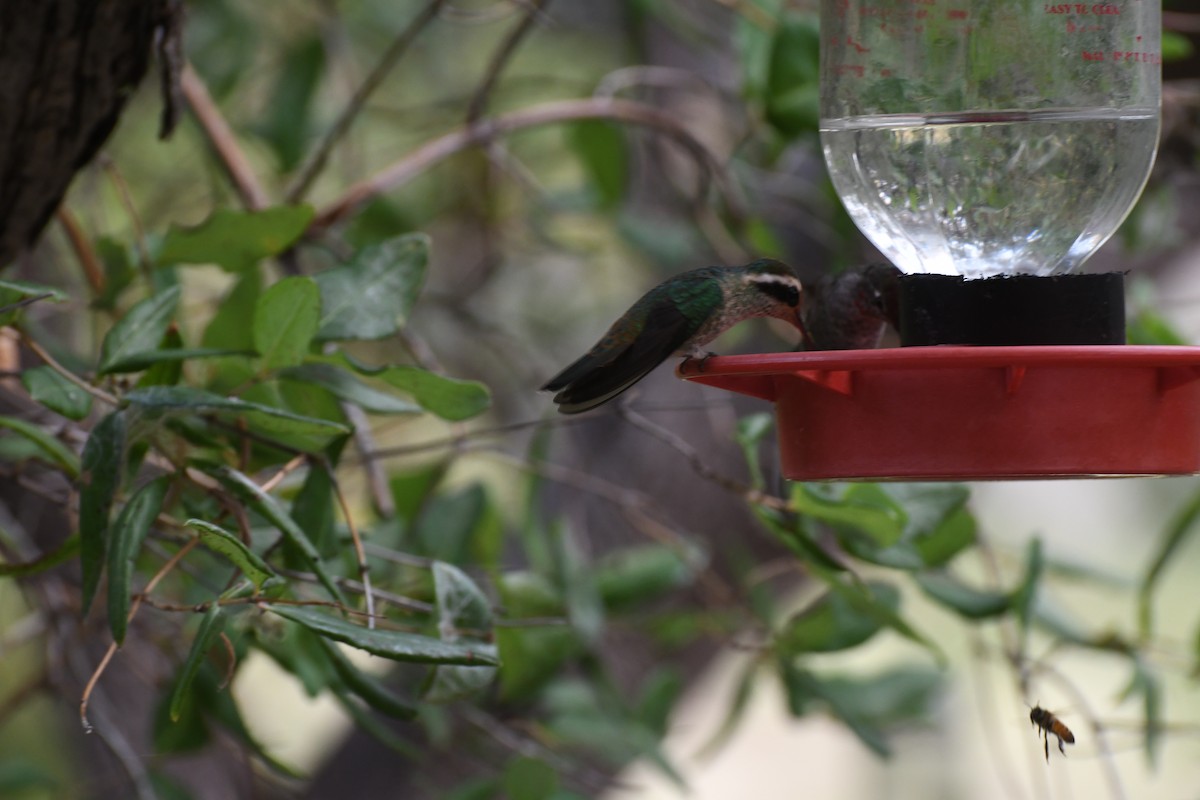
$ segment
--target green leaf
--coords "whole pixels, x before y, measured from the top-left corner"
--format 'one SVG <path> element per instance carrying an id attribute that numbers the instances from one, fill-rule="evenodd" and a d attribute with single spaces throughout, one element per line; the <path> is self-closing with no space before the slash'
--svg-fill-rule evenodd
<path id="1" fill-rule="evenodd" d="M 1160 578 L 1168 565 L 1185 542 L 1200 526 L 1196 524 L 1200 517 L 1200 491 L 1196 491 L 1180 509 L 1162 534 L 1153 558 L 1142 579 L 1138 594 L 1139 612 L 1139 630 L 1142 637 L 1147 639 L 1153 634 L 1153 602 L 1154 592 Z"/>
<path id="2" fill-rule="evenodd" d="M 628 165 L 626 144 L 622 130 L 613 124 L 601 121 L 590 120 L 573 123 L 568 129 L 568 142 L 580 159 L 589 178 L 589 184 L 597 197 L 599 208 L 609 211 L 619 205 L 625 195 Z"/>
<path id="3" fill-rule="evenodd" d="M 1193 55 L 1195 48 L 1192 42 L 1186 35 L 1175 31 L 1163 30 L 1161 36 L 1161 47 L 1162 57 L 1164 62 L 1180 61 L 1188 59 Z"/>
<path id="4" fill-rule="evenodd" d="M 72 534 L 56 549 L 29 562 L 0 563 L 0 577 L 23 577 L 36 574 L 51 568 L 72 558 L 80 551 L 80 539 L 78 534 Z"/>
<path id="5" fill-rule="evenodd" d="M 496 648 L 488 642 L 492 634 L 492 616 L 490 604 L 486 596 L 471 578 L 454 565 L 439 561 L 432 568 L 438 617 L 439 636 L 443 641 L 466 643 L 478 648 L 488 648 L 493 654 Z M 495 679 L 496 667 L 438 666 L 424 696 L 428 702 L 443 703 L 469 696 L 490 684 Z"/>
<path id="6" fill-rule="evenodd" d="M 52 302 L 61 302 L 66 299 L 66 295 L 61 291 L 53 287 L 21 280 L 7 279 L 0 279 L 0 327 L 11 325 L 25 307 L 24 302 L 36 298 L 48 300 Z"/>
<path id="7" fill-rule="evenodd" d="M 406 399 L 374 388 L 361 381 L 348 371 L 328 363 L 308 363 L 282 370 L 277 377 L 323 387 L 340 399 L 358 406 L 368 412 L 380 414 L 412 414 L 423 412 L 421 406 Z"/>
<path id="8" fill-rule="evenodd" d="M 428 258 L 429 238 L 422 234 L 406 234 L 378 244 L 362 248 L 348 264 L 325 271 L 314 276 L 321 293 L 322 318 L 317 338 L 322 341 L 356 339 L 377 339 L 394 334 L 408 317 L 424 278 Z"/>
<path id="9" fill-rule="evenodd" d="M 169 707 L 170 718 L 174 722 L 179 721 L 185 697 L 189 695 L 192 683 L 217 635 L 223 631 L 225 622 L 220 605 L 214 602 L 204 614 L 172 694 Z"/>
<path id="10" fill-rule="evenodd" d="M 861 596 L 851 592 L 839 592 L 830 590 L 786 621 L 775 637 L 775 647 L 782 655 L 817 652 L 830 652 L 848 649 L 864 643 L 884 627 L 883 621 L 869 611 L 865 602 L 855 599 Z M 899 606 L 900 594 L 892 585 L 881 582 L 870 582 L 864 588 L 876 602 L 895 611 Z"/>
<path id="11" fill-rule="evenodd" d="M 335 524 L 335 499 L 330 471 L 320 464 L 313 464 L 308 471 L 304 482 L 292 503 L 292 517 L 313 543 L 322 558 L 333 558 L 343 551 L 343 545 L 339 540 Z M 336 464 L 337 458 L 329 453 L 331 464 Z"/>
<path id="12" fill-rule="evenodd" d="M 158 266 L 180 263 L 212 263 L 232 272 L 247 271 L 263 259 L 283 252 L 296 242 L 306 230 L 314 214 L 312 206 L 283 206 L 256 211 L 215 210 L 201 225 L 188 228 L 172 226 L 165 238 L 157 258 Z"/>
<path id="13" fill-rule="evenodd" d="M 503 666 L 500 675 L 500 697 L 510 701 L 524 700 L 531 697 L 558 673 L 564 663 L 584 650 L 582 642 L 574 630 L 566 626 L 541 627 L 500 627 L 496 629 L 496 641 Z M 513 618 L 540 616 L 562 616 L 564 609 L 558 592 L 545 576 L 527 571 L 510 571 L 503 573 L 498 586 L 502 603 L 508 615 Z"/>
<path id="14" fill-rule="evenodd" d="M 59 779 L 37 764 L 13 758 L 0 759 L 0 796 L 13 798 L 28 797 L 49 797 L 54 795 L 48 794 L 33 794 L 36 790 L 51 791 L 60 789 Z"/>
<path id="15" fill-rule="evenodd" d="M 69 419 L 78 421 L 84 419 L 91 410 L 92 397 L 89 393 L 48 366 L 43 366 L 23 371 L 21 375 L 22 383 L 33 399 L 53 411 Z"/>
<path id="16" fill-rule="evenodd" d="M 550 800 L 559 787 L 559 779 L 553 768 L 541 760 L 525 757 L 520 757 L 510 761 L 505 769 L 502 782 L 506 798 L 510 800 Z"/>
<path id="17" fill-rule="evenodd" d="M 106 370 L 107 374 L 131 373 L 146 370 L 155 366 L 194 360 L 211 359 L 235 356 L 245 358 L 253 357 L 257 355 L 253 350 L 206 348 L 171 348 L 135 353 L 114 363 Z"/>
<path id="18" fill-rule="evenodd" d="M 1012 606 L 1020 626 L 1023 642 L 1027 637 L 1035 606 L 1035 600 L 1044 565 L 1041 540 L 1034 537 L 1029 543 L 1027 550 L 1025 575 L 1022 582 L 1013 593 L 1012 600 Z"/>
<path id="19" fill-rule="evenodd" d="M 458 664 L 472 666 L 495 666 L 499 663 L 495 654 L 470 645 L 446 642 L 423 635 L 377 628 L 369 629 L 311 608 L 279 605 L 268 605 L 272 612 L 306 627 L 322 637 L 345 643 L 373 654 L 396 661 L 443 664 Z"/>
<path id="20" fill-rule="evenodd" d="M 11 430 L 36 445 L 41 455 L 50 463 L 59 467 L 72 479 L 79 477 L 81 467 L 79 458 L 60 441 L 41 428 L 23 420 L 0 416 L 0 428 Z"/>
<path id="21" fill-rule="evenodd" d="M 905 511 L 877 484 L 823 484 L 801 483 L 794 486 L 791 498 L 792 505 L 799 512 L 836 525 L 848 525 L 871 538 L 878 547 L 887 547 L 899 541 L 904 529 Z"/>
<path id="22" fill-rule="evenodd" d="M 100 374 L 107 374 L 116 365 L 135 354 L 156 350 L 167 329 L 178 302 L 181 291 L 180 286 L 173 286 L 134 305 L 107 333 L 102 343 L 99 370 Z"/>
<path id="23" fill-rule="evenodd" d="M 488 498 L 484 487 L 476 482 L 453 492 L 445 492 L 437 495 L 427 503 L 417 523 L 413 538 L 420 555 L 451 563 L 464 561 L 468 558 L 472 536 L 480 527 L 488 508 Z"/>
<path id="24" fill-rule="evenodd" d="M 92 431 L 83 449 L 79 478 L 80 490 L 79 527 L 81 551 L 82 586 L 82 613 L 86 615 L 98 585 L 105 560 L 110 511 L 121 482 L 126 436 L 126 421 L 123 412 L 116 411 L 103 418 Z"/>
<path id="25" fill-rule="evenodd" d="M 243 274 L 234 286 L 217 306 L 215 315 L 205 329 L 200 343 L 207 348 L 237 351 L 253 351 L 253 324 L 257 302 L 260 296 L 262 280 L 258 270 L 250 270 Z M 256 377 L 251 362 L 243 358 L 229 358 L 216 361 L 208 365 L 208 389 L 226 394 Z"/>
<path id="26" fill-rule="evenodd" d="M 967 586 L 949 574 L 936 572 L 915 575 L 914 579 L 925 594 L 940 604 L 968 619 L 986 619 L 1002 615 L 1008 611 L 1012 604 L 1012 596 L 1007 593 L 981 590 Z"/>
<path id="27" fill-rule="evenodd" d="M 305 435 L 342 435 L 350 433 L 350 429 L 341 423 L 296 414 L 280 408 L 242 400 L 232 397 L 223 397 L 203 390 L 180 386 L 158 386 L 132 390 L 125 395 L 124 403 L 152 413 L 168 415 L 182 413 L 198 414 L 209 413 L 233 413 L 243 415 L 251 422 L 264 431 Z"/>
<path id="28" fill-rule="evenodd" d="M 161 361 L 157 361 L 139 377 L 136 386 L 140 387 L 158 385 L 173 385 L 180 382 L 183 372 L 183 364 L 180 358 L 171 358 Z M 183 339 L 177 325 L 172 324 L 168 328 L 159 344 L 158 349 L 148 354 L 153 356 L 162 353 L 180 352 L 183 348 Z M 119 370 L 115 366 L 111 368 L 114 373 Z"/>
<path id="29" fill-rule="evenodd" d="M 1135 657 L 1133 661 L 1133 674 L 1129 683 L 1121 694 L 1122 701 L 1138 694 L 1142 696 L 1144 721 L 1144 750 L 1148 766 L 1152 769 L 1156 768 L 1160 752 L 1164 725 L 1162 717 L 1163 695 L 1161 680 L 1155 671 L 1140 657 Z"/>
<path id="30" fill-rule="evenodd" d="M 788 14 L 776 29 L 769 62 L 766 92 L 766 118 L 785 138 L 791 139 L 804 134 L 816 134 L 819 121 L 819 32 L 816 24 L 808 18 Z"/>
<path id="31" fill-rule="evenodd" d="M 129 614 L 133 564 L 149 531 L 161 509 L 171 478 L 164 475 L 145 484 L 132 496 L 112 525 L 108 550 L 108 618 L 114 641 L 119 645 L 123 644 Z"/>
<path id="32" fill-rule="evenodd" d="M 880 756 L 886 757 L 891 754 L 885 733 L 886 727 L 924 716 L 941 685 L 943 679 L 937 670 L 919 667 L 903 666 L 871 677 L 821 677 L 787 663 L 783 668 L 783 675 L 793 713 L 802 714 L 813 701 L 826 706 L 831 714 L 847 725 L 866 746 Z"/>
<path id="33" fill-rule="evenodd" d="M 416 716 L 417 710 L 413 704 L 397 695 L 373 676 L 357 668 L 341 651 L 338 645 L 324 638 L 317 636 L 338 676 L 349 690 L 373 708 L 393 718 L 400 719 L 410 719 Z"/>
<path id="34" fill-rule="evenodd" d="M 761 490 L 765 485 L 759 457 L 759 448 L 763 439 L 772 429 L 774 422 L 773 414 L 765 413 L 747 415 L 738 420 L 736 431 L 736 439 L 744 454 L 754 487 Z"/>
<path id="35" fill-rule="evenodd" d="M 443 419 L 450 421 L 462 421 L 478 415 L 490 406 L 490 392 L 484 384 L 474 381 L 454 379 L 416 367 L 402 366 L 387 367 L 377 374 L 378 378 L 392 386 L 410 394 L 423 409 Z"/>
<path id="36" fill-rule="evenodd" d="M 200 542 L 211 550 L 225 557 L 237 567 L 254 585 L 256 590 L 261 590 L 265 582 L 276 575 L 273 569 L 256 553 L 251 550 L 239 537 L 219 526 L 205 521 L 193 518 L 186 521 L 184 526 L 198 531 Z"/>
<path id="37" fill-rule="evenodd" d="M 856 483 L 852 484 L 799 484 L 793 489 L 792 502 L 797 511 L 833 525 L 843 547 L 860 559 L 898 569 L 914 569 L 946 563 L 974 540 L 976 523 L 966 507 L 970 491 L 960 484 L 926 483 L 898 483 L 890 484 Z"/>
<path id="38" fill-rule="evenodd" d="M 304 532 L 275 499 L 242 473 L 226 466 L 210 471 L 253 510 L 278 529 L 286 541 L 299 552 L 307 565 L 334 599 L 341 605 L 346 605 L 344 596 L 326 569 L 317 550 Z"/>
<path id="39" fill-rule="evenodd" d="M 264 370 L 272 370 L 301 364 L 308 352 L 310 343 L 317 331 L 321 310 L 320 293 L 315 282 L 309 277 L 290 277 L 277 282 L 259 297 L 255 310 L 253 332 L 254 345 L 260 356 Z"/>
<path id="40" fill-rule="evenodd" d="M 283 51 L 269 99 L 262 107 L 265 114 L 263 122 L 257 127 L 264 139 L 272 146 L 279 160 L 279 173 L 289 172 L 297 166 L 309 142 L 312 99 L 325 72 L 325 44 L 318 35 L 309 35 L 287 45 Z"/>
<path id="41" fill-rule="evenodd" d="M 612 611 L 638 608 L 648 601 L 680 588 L 690 585 L 707 564 L 707 554 L 698 548 L 672 547 L 656 544 L 648 544 L 624 548 L 606 555 L 595 564 L 593 580 L 606 608 Z"/>

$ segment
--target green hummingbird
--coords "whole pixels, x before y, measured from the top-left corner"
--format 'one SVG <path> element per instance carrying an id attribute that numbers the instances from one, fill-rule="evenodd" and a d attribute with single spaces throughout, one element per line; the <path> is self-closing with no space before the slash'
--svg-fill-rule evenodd
<path id="1" fill-rule="evenodd" d="M 790 266 L 772 259 L 760 259 L 743 266 L 712 266 L 691 270 L 664 281 L 646 293 L 608 329 L 605 335 L 589 351 L 549 380 L 541 390 L 558 392 L 553 398 L 562 414 L 576 414 L 606 403 L 630 387 L 673 354 L 703 361 L 713 354 L 702 348 L 726 330 L 744 320 L 756 317 L 775 317 L 791 323 L 807 338 L 802 317 L 803 287 Z"/>

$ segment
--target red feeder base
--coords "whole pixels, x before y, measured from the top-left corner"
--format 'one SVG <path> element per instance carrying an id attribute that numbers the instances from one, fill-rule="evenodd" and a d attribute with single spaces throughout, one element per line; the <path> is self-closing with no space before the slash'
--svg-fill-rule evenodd
<path id="1" fill-rule="evenodd" d="M 827 351 L 712 357 L 699 373 L 691 361 L 679 370 L 679 377 L 775 402 L 783 473 L 791 480 L 943 480 L 1200 474 L 1200 347 L 1108 346 L 912 347 L 885 350 Z"/>

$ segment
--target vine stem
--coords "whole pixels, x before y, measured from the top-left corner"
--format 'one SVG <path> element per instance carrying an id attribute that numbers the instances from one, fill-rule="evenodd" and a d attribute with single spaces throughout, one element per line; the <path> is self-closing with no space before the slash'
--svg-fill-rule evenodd
<path id="1" fill-rule="evenodd" d="M 310 233 L 319 231 L 342 221 L 371 199 L 396 188 L 443 160 L 464 150 L 482 145 L 522 129 L 582 120 L 606 120 L 652 129 L 669 137 L 685 149 L 716 182 L 731 213 L 740 218 L 744 215 L 744 205 L 733 180 L 716 154 L 689 132 L 675 116 L 642 102 L 600 97 L 548 102 L 482 120 L 459 128 L 432 140 L 412 151 L 374 175 L 352 185 L 336 200 L 318 212 L 311 225 Z"/>

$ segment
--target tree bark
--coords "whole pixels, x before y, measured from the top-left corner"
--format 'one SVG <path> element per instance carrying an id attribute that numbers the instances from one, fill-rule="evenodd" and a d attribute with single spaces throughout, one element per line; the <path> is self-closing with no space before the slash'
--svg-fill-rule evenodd
<path id="1" fill-rule="evenodd" d="M 114 128 L 127 99 L 147 71 L 157 31 L 166 23 L 171 0 L 8 0 L 0 5 L 0 268 L 6 265 L 25 247 L 35 241 L 64 196 L 74 174 L 94 156 Z"/>

